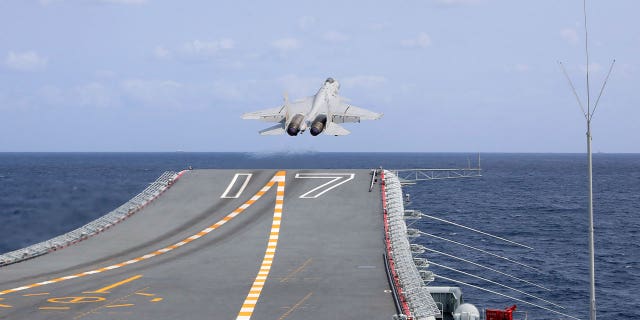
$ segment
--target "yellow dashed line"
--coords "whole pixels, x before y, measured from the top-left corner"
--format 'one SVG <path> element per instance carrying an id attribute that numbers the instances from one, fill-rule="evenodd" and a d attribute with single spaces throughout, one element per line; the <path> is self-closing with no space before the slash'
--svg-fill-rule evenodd
<path id="1" fill-rule="evenodd" d="M 22 295 L 26 297 L 37 296 L 47 295 L 51 294 L 47 292 L 43 292 L 41 293 L 37 293 L 27 294 Z"/>
<path id="2" fill-rule="evenodd" d="M 69 307 L 39 307 L 40 310 L 68 310 L 71 308 Z"/>
<path id="3" fill-rule="evenodd" d="M 284 278 L 279 281 L 281 282 L 286 282 L 301 271 L 312 261 L 312 258 L 309 258 L 299 267 L 290 273 Z"/>
<path id="4" fill-rule="evenodd" d="M 112 305 L 108 305 L 104 307 L 106 308 L 110 308 L 125 307 L 133 306 L 134 304 L 129 303 L 127 304 Z"/>
<path id="5" fill-rule="evenodd" d="M 278 320 L 282 320 L 289 316 L 293 311 L 294 311 L 303 303 L 309 298 L 310 298 L 313 293 L 314 292 L 311 292 L 308 294 L 299 301 L 293 306 L 286 311 Z"/>
<path id="6" fill-rule="evenodd" d="M 277 193 L 274 210 L 274 216 L 270 233 L 269 240 L 259 271 L 247 295 L 237 316 L 236 320 L 250 320 L 261 293 L 263 287 L 269 274 L 275 253 L 280 226 L 282 211 L 282 207 L 284 200 L 285 178 L 286 171 L 279 171 L 274 178 L 278 185 L 277 188 Z M 274 185 L 271 181 L 270 185 Z"/>
<path id="7" fill-rule="evenodd" d="M 158 302 L 163 300 L 163 298 L 155 298 L 151 300 L 149 301 L 151 302 Z"/>
<path id="8" fill-rule="evenodd" d="M 109 293 L 108 289 L 109 290 L 127 283 L 133 281 L 134 281 L 142 277 L 142 275 L 136 275 L 121 281 L 102 288 L 95 291 L 82 292 L 85 293 Z"/>
<path id="9" fill-rule="evenodd" d="M 0 292 L 0 295 L 3 295 L 24 290 L 64 281 L 75 278 L 83 277 L 89 275 L 103 272 L 114 269 L 160 255 L 175 249 L 194 240 L 194 239 L 187 238 L 177 243 L 129 261 L 134 261 L 135 262 L 127 263 L 120 263 L 98 269 L 88 271 L 32 284 L 5 290 Z M 284 189 L 285 171 L 279 171 L 265 186 L 252 197 L 254 202 L 267 192 L 275 183 L 278 183 L 278 191 L 281 191 L 284 195 Z M 205 235 L 218 228 L 223 225 L 248 208 L 248 202 L 252 200 L 249 200 L 240 207 L 236 209 L 231 213 L 226 216 L 219 221 L 199 232 Z M 278 195 L 276 200 L 282 200 L 283 196 Z"/>
<path id="10" fill-rule="evenodd" d="M 142 292 L 137 292 L 134 294 L 145 296 L 155 296 L 155 294 L 148 293 Z"/>

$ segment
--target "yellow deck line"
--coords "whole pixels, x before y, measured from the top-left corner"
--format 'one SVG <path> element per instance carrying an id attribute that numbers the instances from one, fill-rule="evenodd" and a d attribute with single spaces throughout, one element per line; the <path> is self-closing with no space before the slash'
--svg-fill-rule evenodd
<path id="1" fill-rule="evenodd" d="M 286 282 L 301 271 L 312 261 L 312 258 L 308 258 L 303 264 L 296 269 L 279 281 L 281 282 Z"/>
<path id="2" fill-rule="evenodd" d="M 5 290 L 0 292 L 0 296 L 15 292 L 60 282 L 75 278 L 83 277 L 89 275 L 95 274 L 110 270 L 117 269 L 123 266 L 133 264 L 135 263 L 119 263 L 110 266 L 83 272 L 67 276 L 44 281 L 23 286 Z M 278 171 L 264 187 L 254 195 L 251 199 L 258 199 L 268 191 L 274 184 L 278 183 L 278 189 L 279 191 L 282 185 L 282 192 L 284 192 L 284 183 L 285 171 Z M 153 252 L 131 260 L 142 261 L 171 251 L 193 241 L 190 236 L 177 243 L 155 251 Z M 203 232 L 207 234 L 223 225 L 248 208 L 247 203 L 248 201 L 214 224 L 202 230 L 199 233 Z"/>
<path id="3" fill-rule="evenodd" d="M 129 303 L 127 304 L 112 305 L 108 305 L 104 307 L 106 308 L 110 308 L 125 307 L 133 306 L 134 304 Z"/>
<path id="4" fill-rule="evenodd" d="M 24 294 L 23 296 L 27 297 L 36 296 L 48 295 L 51 293 L 46 292 L 42 292 L 40 293 Z"/>
<path id="5" fill-rule="evenodd" d="M 91 291 L 83 292 L 84 293 L 109 293 L 108 289 L 109 290 L 122 285 L 138 279 L 142 277 L 142 275 L 136 275 L 121 281 L 102 288 L 95 291 Z"/>
<path id="6" fill-rule="evenodd" d="M 293 306 L 286 311 L 278 320 L 282 320 L 286 318 L 301 305 L 308 299 L 310 298 L 313 293 L 314 292 L 311 292 L 308 294 L 299 301 Z"/>
<path id="7" fill-rule="evenodd" d="M 279 233 L 282 210 L 280 209 L 284 201 L 285 178 L 286 172 L 284 171 L 279 171 L 274 178 L 277 182 L 277 195 L 274 208 L 274 217 L 273 217 L 269 240 L 259 271 L 247 295 L 237 316 L 236 320 L 250 320 L 260 296 L 263 287 L 269 274 L 277 246 L 277 237 Z"/>

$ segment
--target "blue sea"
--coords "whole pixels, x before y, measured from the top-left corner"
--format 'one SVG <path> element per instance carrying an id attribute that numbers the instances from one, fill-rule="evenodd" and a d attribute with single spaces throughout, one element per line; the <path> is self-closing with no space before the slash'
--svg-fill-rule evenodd
<path id="1" fill-rule="evenodd" d="M 480 263 L 546 287 L 546 290 L 446 256 L 426 253 L 426 257 L 433 262 L 506 285 L 564 306 L 566 309 L 550 308 L 584 319 L 588 319 L 588 237 L 586 156 L 582 154 L 482 154 L 483 178 L 428 181 L 404 188 L 412 196 L 408 209 L 418 209 L 429 215 L 463 224 L 531 246 L 534 250 L 516 246 L 432 219 L 423 219 L 413 223 L 411 227 L 442 237 L 478 247 L 538 269 L 537 271 L 439 239 L 423 236 L 412 240 L 430 248 Z M 387 169 L 418 168 L 447 168 L 466 167 L 469 160 L 475 165 L 476 154 L 450 153 L 177 153 L 0 153 L 0 252 L 6 252 L 48 239 L 78 227 L 112 210 L 139 192 L 166 170 L 178 171 L 188 167 L 199 168 L 375 168 L 382 166 Z M 602 319 L 640 319 L 640 178 L 640 154 L 595 154 L 594 159 L 594 182 L 597 298 L 598 316 Z M 481 308 L 503 308 L 514 304 L 528 313 L 529 319 L 566 319 L 561 316 L 506 297 L 463 285 L 463 298 Z M 546 303 L 532 299 L 521 293 L 442 267 L 431 265 L 433 273 L 548 307 Z M 454 285 L 444 280 L 436 280 L 433 285 Z"/>

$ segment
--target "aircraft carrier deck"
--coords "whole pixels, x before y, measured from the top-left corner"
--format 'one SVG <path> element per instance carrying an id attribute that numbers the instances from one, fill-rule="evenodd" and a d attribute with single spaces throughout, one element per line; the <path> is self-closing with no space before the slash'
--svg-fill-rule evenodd
<path id="1" fill-rule="evenodd" d="M 67 247 L 30 259 L 0 267 L 0 319 L 332 319 L 390 319 L 397 311 L 384 263 L 385 242 L 381 184 L 372 184 L 371 170 L 193 170 L 184 172 L 162 195 L 114 226 Z"/>

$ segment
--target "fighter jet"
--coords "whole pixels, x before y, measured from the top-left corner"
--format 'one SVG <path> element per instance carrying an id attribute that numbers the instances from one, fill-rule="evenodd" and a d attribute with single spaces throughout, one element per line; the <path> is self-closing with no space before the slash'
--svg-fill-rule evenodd
<path id="1" fill-rule="evenodd" d="M 316 136 L 323 132 L 328 135 L 340 136 L 350 134 L 348 130 L 339 125 L 340 123 L 359 122 L 363 120 L 376 120 L 382 117 L 383 113 L 377 113 L 353 106 L 347 102 L 348 100 L 338 95 L 339 82 L 329 77 L 315 95 L 289 103 L 286 93 L 283 105 L 279 107 L 243 114 L 241 119 L 261 120 L 267 122 L 277 122 L 278 124 L 260 131 L 259 135 L 278 135 L 286 133 L 291 136 L 296 136 L 305 132 L 308 128 L 312 136 Z"/>

